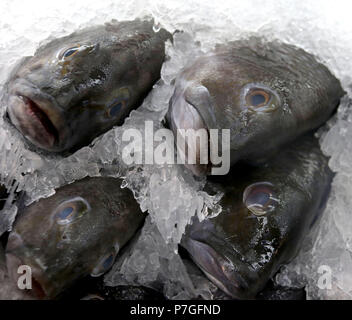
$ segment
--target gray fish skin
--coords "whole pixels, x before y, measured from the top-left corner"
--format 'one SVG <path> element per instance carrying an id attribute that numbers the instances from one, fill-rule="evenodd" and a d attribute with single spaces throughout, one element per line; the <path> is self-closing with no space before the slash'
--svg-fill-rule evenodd
<path id="1" fill-rule="evenodd" d="M 248 171 L 244 168 L 240 168 L 229 175 L 208 183 L 208 190 L 220 190 L 224 192 L 221 202 L 223 210 L 217 217 L 200 222 L 196 221 L 188 227 L 182 241 L 182 245 L 188 251 L 195 262 L 215 285 L 234 298 L 241 299 L 252 299 L 262 290 L 267 282 L 278 270 L 280 266 L 290 261 L 297 253 L 305 236 L 317 219 L 324 208 L 330 189 L 331 180 L 333 175 L 328 166 L 328 161 L 321 151 L 317 140 L 312 137 L 303 137 L 279 153 L 267 166 L 255 168 Z M 254 203 L 261 204 L 267 208 L 274 203 L 273 210 L 268 210 L 264 215 L 258 216 L 248 209 L 248 198 Z M 246 190 L 252 190 L 247 198 L 243 198 Z M 269 194 L 278 201 L 267 200 Z M 272 183 L 271 187 L 266 183 Z"/>
<path id="2" fill-rule="evenodd" d="M 275 153 L 277 149 L 304 133 L 320 126 L 331 116 L 344 92 L 339 81 L 330 73 L 328 69 L 307 52 L 294 46 L 276 41 L 268 42 L 255 37 L 232 42 L 217 47 L 215 51 L 200 57 L 193 63 L 185 68 L 175 81 L 175 90 L 170 102 L 170 107 L 167 117 L 171 130 L 192 128 L 221 129 L 230 129 L 230 155 L 231 165 L 240 160 L 255 164 L 263 162 Z M 185 165 L 196 175 L 209 174 L 210 166 L 198 164 Z"/>
<path id="3" fill-rule="evenodd" d="M 15 281 L 18 276 L 15 272 L 20 264 L 31 266 L 33 287 L 31 294 L 37 298 L 51 299 L 57 296 L 79 279 L 88 275 L 99 276 L 109 270 L 118 252 L 134 235 L 143 222 L 145 218 L 133 196 L 132 192 L 125 188 L 121 189 L 120 179 L 98 177 L 100 178 L 86 178 L 58 189 L 55 195 L 37 202 L 23 209 L 16 220 L 13 229 L 9 237 L 6 249 L 7 268 L 11 278 Z"/>
<path id="4" fill-rule="evenodd" d="M 53 152 L 58 152 L 76 149 L 90 142 L 94 138 L 116 125 L 120 125 L 131 110 L 137 108 L 160 76 L 161 67 L 165 57 L 165 41 L 172 37 L 164 28 L 157 32 L 153 31 L 153 21 L 142 21 L 137 19 L 133 21 L 114 22 L 81 30 L 64 37 L 56 39 L 38 48 L 33 57 L 26 57 L 13 71 L 6 86 L 5 102 L 10 120 L 28 140 L 38 147 Z"/>

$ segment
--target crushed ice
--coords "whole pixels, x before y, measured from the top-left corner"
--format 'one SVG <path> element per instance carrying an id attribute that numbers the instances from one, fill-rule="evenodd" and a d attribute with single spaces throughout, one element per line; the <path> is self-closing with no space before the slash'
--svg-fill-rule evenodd
<path id="1" fill-rule="evenodd" d="M 38 1 L 22 2 L 6 0 L 1 2 L 0 9 L 4 13 L 0 22 L 0 90 L 12 67 L 21 57 L 32 54 L 39 44 L 56 37 L 65 35 L 79 28 L 108 21 L 112 19 L 122 20 L 151 15 L 155 18 L 155 30 L 164 27 L 175 33 L 173 45 L 168 43 L 167 52 L 169 59 L 162 67 L 162 78 L 138 110 L 132 112 L 122 127 L 116 127 L 98 138 L 90 145 L 65 158 L 44 154 L 29 149 L 16 130 L 3 121 L 3 114 L 6 106 L 2 104 L 0 111 L 0 181 L 9 188 L 11 196 L 1 213 L 0 234 L 10 229 L 18 209 L 13 200 L 17 191 L 26 191 L 25 204 L 53 194 L 55 188 L 85 177 L 103 175 L 124 178 L 123 185 L 132 190 L 143 211 L 149 211 L 149 216 L 139 238 L 133 242 L 105 279 L 107 285 L 128 284 L 142 284 L 156 287 L 163 283 L 163 291 L 169 298 L 191 298 L 199 295 L 211 299 L 213 287 L 208 281 L 200 289 L 187 273 L 185 265 L 177 254 L 177 244 L 192 216 L 197 215 L 201 219 L 218 214 L 221 209 L 217 203 L 222 195 L 211 196 L 202 191 L 205 180 L 196 180 L 187 173 L 183 167 L 172 165 L 145 165 L 127 166 L 121 162 L 121 134 L 125 128 L 138 128 L 143 134 L 145 120 L 153 120 L 155 130 L 164 126 L 163 120 L 173 88 L 172 81 L 181 68 L 217 43 L 241 38 L 253 33 L 295 44 L 318 56 L 342 82 L 346 91 L 351 90 L 351 74 L 352 38 L 350 30 L 348 0 L 332 7 L 329 1 L 312 1 L 306 4 L 283 1 L 267 1 L 264 6 L 261 1 L 224 1 L 219 5 L 212 1 L 155 1 L 135 0 L 129 1 L 95 0 L 48 2 Z M 352 151 L 352 124 L 351 101 L 346 97 L 342 102 L 337 115 L 321 133 L 322 150 L 331 157 L 330 166 L 336 173 L 327 207 L 319 225 L 309 238 L 297 259 L 283 269 L 276 278 L 279 284 L 291 286 L 306 286 L 309 298 L 352 298 L 352 223 L 350 218 L 352 179 L 352 165 L 350 158 Z M 328 266 L 332 271 L 331 288 L 320 288 L 320 266 Z"/>

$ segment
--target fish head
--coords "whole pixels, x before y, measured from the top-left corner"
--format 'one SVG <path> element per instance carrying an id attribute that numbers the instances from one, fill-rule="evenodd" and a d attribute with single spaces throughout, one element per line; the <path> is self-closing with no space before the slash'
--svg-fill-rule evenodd
<path id="1" fill-rule="evenodd" d="M 80 31 L 59 39 L 54 39 L 47 44 L 38 48 L 34 56 L 24 59 L 14 70 L 7 85 L 7 109 L 10 120 L 28 140 L 38 147 L 53 152 L 60 152 L 79 147 L 91 141 L 94 137 L 120 123 L 129 112 L 129 108 L 139 102 L 140 96 L 136 93 L 154 80 L 149 72 L 139 73 L 137 64 L 135 51 L 137 47 L 134 41 L 130 40 L 133 45 L 119 41 L 119 35 L 118 30 L 111 30 L 106 26 L 101 26 Z"/>
<path id="2" fill-rule="evenodd" d="M 199 58 L 192 66 L 186 68 L 176 81 L 174 94 L 171 99 L 168 116 L 171 128 L 175 133 L 177 129 L 196 129 L 203 128 L 207 130 L 218 129 L 218 139 L 219 153 L 227 146 L 222 146 L 222 129 L 229 129 L 230 135 L 231 164 L 256 152 L 263 143 L 267 146 L 273 144 L 273 139 L 282 129 L 283 124 L 281 120 L 287 110 L 286 106 L 287 98 L 283 93 L 284 80 L 270 70 L 250 61 L 226 53 L 211 55 Z M 197 175 L 208 173 L 211 165 L 206 166 L 196 163 L 187 166 Z M 199 148 L 194 152 L 199 153 Z"/>
<path id="3" fill-rule="evenodd" d="M 304 232 L 308 217 L 310 217 L 307 198 L 305 194 L 295 187 L 259 181 L 240 188 L 235 188 L 231 192 L 227 192 L 222 200 L 222 206 L 223 210 L 217 217 L 195 222 L 190 226 L 182 240 L 182 245 L 190 254 L 194 261 L 211 281 L 222 290 L 234 298 L 239 299 L 252 299 L 265 285 L 277 270 L 280 265 L 295 254 L 302 232 Z"/>
<path id="4" fill-rule="evenodd" d="M 124 192 L 119 196 L 120 187 L 115 178 L 103 181 L 95 179 L 88 183 L 85 178 L 79 185 L 75 183 L 58 190 L 56 194 L 31 205 L 25 209 L 16 221 L 14 228 L 9 237 L 6 249 L 7 268 L 12 279 L 17 282 L 19 277 L 18 270 L 19 266 L 29 266 L 31 271 L 32 289 L 30 293 L 39 298 L 52 298 L 57 296 L 79 279 L 89 275 L 96 277 L 101 275 L 111 268 L 120 249 L 136 230 L 143 220 L 143 216 L 133 202 L 128 203 L 124 198 L 132 198 Z M 97 188 L 105 191 L 97 192 Z"/>

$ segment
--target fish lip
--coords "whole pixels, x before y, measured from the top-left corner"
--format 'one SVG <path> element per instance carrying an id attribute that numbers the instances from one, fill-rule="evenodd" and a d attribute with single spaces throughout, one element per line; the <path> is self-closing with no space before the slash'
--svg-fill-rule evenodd
<path id="1" fill-rule="evenodd" d="M 20 275 L 17 272 L 18 268 L 23 265 L 27 265 L 31 268 L 32 274 L 31 272 L 32 289 L 26 289 L 26 293 L 27 293 L 31 296 L 39 299 L 43 299 L 47 298 L 47 294 L 45 288 L 43 285 L 36 268 L 31 265 L 29 265 L 12 252 L 6 253 L 7 268 L 10 279 L 17 285 L 18 279 Z"/>
<path id="2" fill-rule="evenodd" d="M 200 128 L 194 130 L 202 129 L 206 129 L 208 136 L 208 164 L 200 164 L 202 163 L 191 164 L 187 163 L 187 158 L 185 161 L 185 167 L 189 169 L 193 174 L 200 177 L 206 175 L 210 172 L 212 165 L 209 154 L 210 152 L 209 147 L 210 149 L 209 134 L 209 128 L 198 109 L 194 105 L 187 101 L 181 96 L 175 97 L 176 93 L 170 101 L 170 106 L 169 111 L 167 116 L 170 124 L 171 130 L 177 138 L 177 133 L 179 129 L 193 129 L 195 128 L 182 128 L 182 120 L 176 121 L 177 113 L 179 114 L 187 108 L 189 109 L 187 110 L 193 112 L 193 116 L 198 116 L 198 120 L 200 124 Z M 175 104 L 179 104 L 179 110 L 174 110 L 176 109 Z M 178 152 L 185 154 L 186 153 L 178 148 Z M 198 150 L 195 152 L 198 153 Z"/>
<path id="3" fill-rule="evenodd" d="M 11 121 L 24 136 L 35 145 L 46 150 L 53 151 L 60 148 L 66 131 L 66 127 L 62 110 L 56 103 L 54 98 L 47 94 L 40 92 L 42 91 L 27 81 L 22 80 L 16 82 L 12 87 L 9 95 L 7 111 Z"/>
<path id="4" fill-rule="evenodd" d="M 25 265 L 30 267 L 31 271 L 32 289 L 26 290 L 29 295 L 36 298 L 43 299 L 48 296 L 45 283 L 45 279 L 42 278 L 42 273 L 39 269 L 32 264 L 27 262 L 25 258 L 21 258 L 16 252 L 24 249 L 25 245 L 21 237 L 16 231 L 11 232 L 9 237 L 8 242 L 6 249 L 6 263 L 8 274 L 11 280 L 17 285 L 18 279 L 20 275 L 18 272 L 18 267 Z"/>
<path id="5" fill-rule="evenodd" d="M 188 237 L 184 242 L 185 247 L 193 258 L 198 267 L 205 273 L 207 277 L 226 293 L 235 299 L 239 299 L 248 298 L 247 292 L 249 288 L 248 282 L 235 270 L 228 270 L 223 266 L 228 264 L 232 266 L 232 262 L 225 256 L 217 252 L 213 247 L 202 241 Z M 198 258 L 202 250 L 206 252 L 205 260 Z M 208 262 L 208 265 L 204 264 Z"/>

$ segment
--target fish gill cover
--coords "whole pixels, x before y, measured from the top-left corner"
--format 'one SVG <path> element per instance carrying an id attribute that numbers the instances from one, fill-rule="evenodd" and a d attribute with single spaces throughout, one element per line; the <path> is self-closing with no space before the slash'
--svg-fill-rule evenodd
<path id="1" fill-rule="evenodd" d="M 330 1 L 312 1 L 303 4 L 285 1 L 224 1 L 220 6 L 212 1 L 99 1 L 21 2 L 4 0 L 0 5 L 2 16 L 0 23 L 0 89 L 2 90 L 9 73 L 17 61 L 25 56 L 33 54 L 38 45 L 81 28 L 107 22 L 112 19 L 125 20 L 148 16 L 154 17 L 155 31 L 162 27 L 175 34 L 173 44 L 167 42 L 166 51 L 169 58 L 162 67 L 161 78 L 140 108 L 132 112 L 121 127 L 116 127 L 99 137 L 91 144 L 66 157 L 32 151 L 16 130 L 2 119 L 7 106 L 1 103 L 0 118 L 0 179 L 10 190 L 11 196 L 16 191 L 26 190 L 26 204 L 53 194 L 56 188 L 88 176 L 114 176 L 123 178 L 123 186 L 132 190 L 143 211 L 149 211 L 149 216 L 139 238 L 135 240 L 109 273 L 105 277 L 106 285 L 133 284 L 154 286 L 157 280 L 163 280 L 165 295 L 170 298 L 191 298 L 199 295 L 211 299 L 216 288 L 209 282 L 201 283 L 193 281 L 197 276 L 188 275 L 181 259 L 175 252 L 186 226 L 195 214 L 201 220 L 219 213 L 222 208 L 217 204 L 222 194 L 210 195 L 202 190 L 206 179 L 195 179 L 186 174 L 183 166 L 171 165 L 150 165 L 128 166 L 121 161 L 121 136 L 124 129 L 137 127 L 144 136 L 145 120 L 154 120 L 154 129 L 163 127 L 163 121 L 173 89 L 173 80 L 182 68 L 202 54 L 212 49 L 215 44 L 247 37 L 254 34 L 271 40 L 276 39 L 296 45 L 315 55 L 340 79 L 344 89 L 351 95 L 352 83 L 351 75 L 352 35 L 350 31 L 348 1 L 336 2 L 332 8 Z M 337 114 L 320 133 L 322 149 L 329 156 L 331 169 L 337 173 L 333 182 L 331 195 L 321 222 L 296 259 L 277 275 L 276 280 L 280 285 L 295 286 L 306 286 L 308 298 L 352 298 L 352 258 L 351 254 L 352 222 L 349 218 L 352 187 L 351 183 L 352 165 L 350 160 L 352 127 L 351 102 L 346 96 L 342 101 Z M 18 209 L 10 196 L 1 214 L 0 233 L 10 230 Z M 321 290 L 318 286 L 318 268 L 327 264 L 332 270 L 332 290 Z"/>

